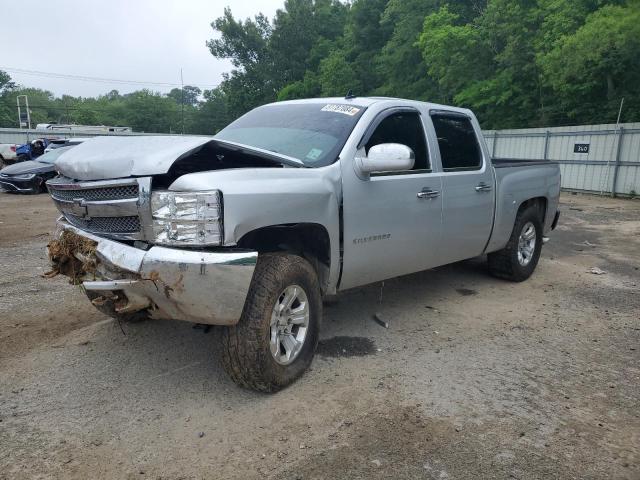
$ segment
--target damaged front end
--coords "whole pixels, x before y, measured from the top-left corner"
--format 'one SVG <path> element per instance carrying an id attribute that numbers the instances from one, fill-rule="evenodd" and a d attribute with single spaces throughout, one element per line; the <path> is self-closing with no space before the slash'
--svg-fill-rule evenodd
<path id="1" fill-rule="evenodd" d="M 204 252 L 153 246 L 147 250 L 90 234 L 60 220 L 57 236 L 48 246 L 52 270 L 44 275 L 49 277 L 61 274 L 68 276 L 71 283 L 81 285 L 95 306 L 104 312 L 116 316 L 143 313 L 152 318 L 165 319 L 177 319 L 206 324 L 223 325 L 234 325 L 240 317 L 249 288 L 257 260 L 257 252 L 247 251 Z"/>
<path id="2" fill-rule="evenodd" d="M 95 277 L 97 262 L 95 254 L 97 246 L 97 242 L 81 236 L 71 231 L 67 230 L 60 233 L 58 237 L 51 241 L 47 246 L 49 258 L 51 263 L 52 269 L 43 275 L 46 278 L 51 278 L 60 274 L 67 276 L 70 283 L 75 285 L 80 284 L 85 277 L 91 276 Z"/>

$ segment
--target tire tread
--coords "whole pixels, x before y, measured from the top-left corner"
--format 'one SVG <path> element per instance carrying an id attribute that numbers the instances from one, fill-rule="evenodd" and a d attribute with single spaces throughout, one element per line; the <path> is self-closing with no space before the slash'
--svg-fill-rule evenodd
<path id="1" fill-rule="evenodd" d="M 531 275 L 537 264 L 539 258 L 541 246 L 537 246 L 537 251 L 534 258 L 531 261 L 531 266 L 524 269 L 518 264 L 517 257 L 517 251 L 520 232 L 525 222 L 530 220 L 538 223 L 537 234 L 537 242 L 542 242 L 542 233 L 541 222 L 538 211 L 534 205 L 519 211 L 514 222 L 514 227 L 508 242 L 503 249 L 488 254 L 488 264 L 489 272 L 494 276 L 502 279 L 517 282 L 525 281 Z"/>
<path id="2" fill-rule="evenodd" d="M 266 253 L 259 256 L 240 321 L 236 325 L 223 328 L 221 334 L 222 355 L 221 360 L 225 370 L 234 382 L 243 387 L 265 392 L 272 392 L 280 389 L 295 378 L 281 381 L 267 378 L 265 370 L 265 365 L 270 358 L 264 358 L 265 353 L 264 344 L 264 327 L 261 322 L 264 321 L 265 309 L 273 290 L 273 285 L 278 285 L 282 277 L 294 269 L 302 268 L 312 275 L 315 285 L 319 289 L 315 272 L 309 263 L 301 257 L 284 253 Z"/>

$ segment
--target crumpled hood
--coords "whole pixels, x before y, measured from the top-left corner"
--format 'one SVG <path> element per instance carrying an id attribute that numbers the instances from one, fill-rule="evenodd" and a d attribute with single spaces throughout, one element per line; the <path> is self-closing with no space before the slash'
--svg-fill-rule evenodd
<path id="1" fill-rule="evenodd" d="M 183 156 L 190 153 L 208 142 L 212 141 L 212 137 L 200 136 L 170 136 L 114 136 L 96 137 L 86 141 L 64 153 L 55 163 L 57 171 L 67 177 L 79 180 L 99 180 L 151 175 L 166 173 L 174 162 Z"/>
<path id="2" fill-rule="evenodd" d="M 147 176 L 167 173 L 175 162 L 195 152 L 208 144 L 214 144 L 225 149 L 257 156 L 270 162 L 298 167 L 305 166 L 300 160 L 281 154 L 257 148 L 204 136 L 131 136 L 95 137 L 73 148 L 61 155 L 55 164 L 56 170 L 63 175 L 72 179 L 85 181 L 124 178 L 135 176 Z"/>
<path id="3" fill-rule="evenodd" d="M 53 171 L 54 167 L 52 164 L 45 163 L 36 161 L 26 161 L 20 162 L 8 166 L 0 170 L 0 174 L 13 175 L 26 174 L 47 172 L 48 171 Z"/>

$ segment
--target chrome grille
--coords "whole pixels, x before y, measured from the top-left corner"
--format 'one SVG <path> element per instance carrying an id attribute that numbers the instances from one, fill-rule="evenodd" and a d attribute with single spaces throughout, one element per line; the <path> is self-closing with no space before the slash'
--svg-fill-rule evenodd
<path id="1" fill-rule="evenodd" d="M 88 232 L 120 240 L 145 240 L 145 232 L 151 224 L 150 197 L 151 177 L 143 177 L 124 179 L 89 181 L 77 181 L 63 176 L 47 181 L 47 186 L 54 202 L 69 224 Z"/>
<path id="2" fill-rule="evenodd" d="M 138 232 L 141 230 L 139 217 L 135 216 L 113 217 L 95 217 L 87 219 L 66 213 L 65 217 L 71 224 L 81 229 L 97 233 L 117 234 L 121 233 L 125 234 Z"/>
<path id="3" fill-rule="evenodd" d="M 86 201 L 99 201 L 118 200 L 138 197 L 138 185 L 130 185 L 95 188 L 91 188 L 79 190 L 73 189 L 63 189 L 57 188 L 53 185 L 49 185 L 49 189 L 51 194 L 54 198 L 67 201 L 72 201 L 76 199 L 82 199 Z"/>

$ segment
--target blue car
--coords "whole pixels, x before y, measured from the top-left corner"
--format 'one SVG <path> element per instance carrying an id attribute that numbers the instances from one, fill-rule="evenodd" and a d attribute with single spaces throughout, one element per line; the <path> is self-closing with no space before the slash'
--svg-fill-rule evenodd
<path id="1" fill-rule="evenodd" d="M 44 153 L 46 148 L 50 145 L 50 140 L 46 138 L 38 138 L 28 143 L 20 145 L 16 148 L 16 161 L 19 162 L 35 159 Z"/>

